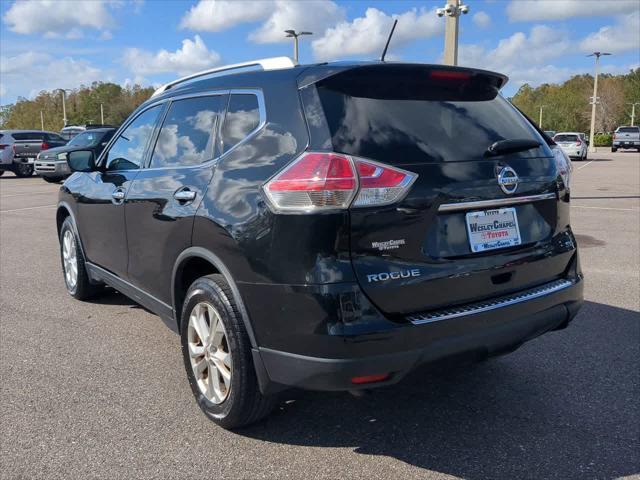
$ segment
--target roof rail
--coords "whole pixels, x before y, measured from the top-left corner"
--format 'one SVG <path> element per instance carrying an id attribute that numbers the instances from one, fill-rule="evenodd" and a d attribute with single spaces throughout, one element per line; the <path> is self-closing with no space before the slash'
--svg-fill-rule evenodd
<path id="1" fill-rule="evenodd" d="M 192 74 L 170 82 L 158 88 L 152 95 L 152 97 L 156 96 L 162 93 L 176 85 L 199 77 L 215 73 L 255 66 L 260 66 L 264 70 L 271 70 L 295 67 L 295 63 L 288 57 L 282 56 L 284 57 L 276 57 L 261 59 L 245 62 L 213 68 Z"/>

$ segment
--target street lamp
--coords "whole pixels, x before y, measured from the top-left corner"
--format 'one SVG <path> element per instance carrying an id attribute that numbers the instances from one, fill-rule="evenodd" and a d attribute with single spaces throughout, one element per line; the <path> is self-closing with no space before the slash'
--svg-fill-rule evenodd
<path id="1" fill-rule="evenodd" d="M 436 14 L 440 17 L 447 16 L 445 27 L 445 38 L 444 63 L 450 65 L 457 65 L 458 61 L 458 35 L 459 15 L 469 13 L 469 7 L 462 4 L 462 0 L 447 0 L 445 7 L 436 9 Z"/>
<path id="2" fill-rule="evenodd" d="M 540 105 L 539 108 L 539 128 L 542 129 L 542 128 L 543 108 L 547 106 L 548 105 Z"/>
<path id="3" fill-rule="evenodd" d="M 294 63 L 298 65 L 298 37 L 305 35 L 311 35 L 314 33 L 312 32 L 305 31 L 297 32 L 294 30 L 286 30 L 285 33 L 287 38 L 291 37 L 294 38 Z"/>
<path id="4" fill-rule="evenodd" d="M 598 99 L 597 95 L 597 91 L 599 68 L 599 60 L 600 56 L 606 56 L 611 55 L 611 53 L 601 52 L 595 52 L 586 56 L 595 56 L 595 70 L 594 85 L 593 96 L 591 100 L 592 110 L 591 116 L 589 152 L 594 153 L 596 152 L 596 149 L 594 141 L 595 119 L 596 111 L 596 106 Z"/>
<path id="5" fill-rule="evenodd" d="M 637 102 L 633 103 L 627 103 L 632 106 L 631 119 L 631 126 L 634 126 L 635 116 L 635 107 L 636 105 L 640 105 L 640 102 Z"/>
<path id="6" fill-rule="evenodd" d="M 58 88 L 57 91 L 61 91 L 62 93 L 63 116 L 63 126 L 65 127 L 67 126 L 66 105 L 66 92 L 69 91 L 73 91 L 69 89 Z"/>

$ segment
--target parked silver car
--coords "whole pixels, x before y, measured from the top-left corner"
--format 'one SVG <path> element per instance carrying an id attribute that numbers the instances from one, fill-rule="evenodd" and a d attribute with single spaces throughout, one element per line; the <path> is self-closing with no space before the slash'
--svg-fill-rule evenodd
<path id="1" fill-rule="evenodd" d="M 613 135 L 612 147 L 611 151 L 616 152 L 618 148 L 628 149 L 635 149 L 640 152 L 640 126 L 619 126 L 615 131 Z"/>
<path id="2" fill-rule="evenodd" d="M 578 132 L 557 132 L 553 139 L 571 160 L 586 160 L 588 153 L 588 142 L 584 133 Z"/>

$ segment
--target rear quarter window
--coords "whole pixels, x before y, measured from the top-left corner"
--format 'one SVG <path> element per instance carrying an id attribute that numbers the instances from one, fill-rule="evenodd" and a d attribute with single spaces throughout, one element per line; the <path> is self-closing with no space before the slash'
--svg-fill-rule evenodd
<path id="1" fill-rule="evenodd" d="M 252 133 L 260 125 L 260 115 L 258 99 L 256 95 L 247 93 L 248 94 L 234 94 L 230 95 L 227 111 L 225 118 L 222 132 L 223 148 L 223 153 L 228 151 Z"/>

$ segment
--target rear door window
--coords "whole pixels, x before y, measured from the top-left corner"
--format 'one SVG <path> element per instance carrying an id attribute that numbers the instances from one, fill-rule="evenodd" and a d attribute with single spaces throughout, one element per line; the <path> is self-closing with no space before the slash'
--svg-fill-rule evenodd
<path id="1" fill-rule="evenodd" d="M 318 82 L 317 91 L 326 119 L 332 146 L 335 151 L 369 158 L 392 164 L 463 161 L 481 159 L 490 145 L 497 141 L 507 139 L 531 139 L 544 142 L 537 133 L 511 104 L 498 94 L 498 89 L 489 76 L 477 78 L 460 71 L 452 71 L 450 76 L 437 76 L 421 67 L 391 68 L 387 67 L 355 69 Z M 539 148 L 517 153 L 513 156 L 531 157 L 544 155 L 544 150 Z"/>
<path id="2" fill-rule="evenodd" d="M 230 95 L 227 111 L 225 118 L 222 137 L 223 141 L 223 153 L 227 151 L 250 135 L 260 125 L 260 115 L 258 97 L 254 94 L 249 93 L 245 94 L 234 94 Z"/>
<path id="3" fill-rule="evenodd" d="M 215 157 L 215 140 L 221 109 L 223 96 L 216 96 L 196 97 L 172 102 L 161 129 L 152 157 L 150 167 L 153 168 L 198 165 Z"/>

